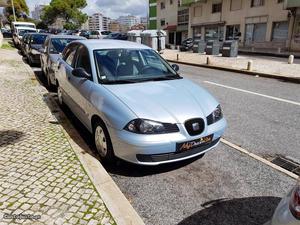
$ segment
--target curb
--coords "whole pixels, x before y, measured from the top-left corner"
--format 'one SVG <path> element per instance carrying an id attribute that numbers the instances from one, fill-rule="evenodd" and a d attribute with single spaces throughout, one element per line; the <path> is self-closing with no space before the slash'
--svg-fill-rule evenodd
<path id="1" fill-rule="evenodd" d="M 191 66 L 200 67 L 211 69 L 221 70 L 226 71 L 237 73 L 240 73 L 248 75 L 255 76 L 259 75 L 261 77 L 276 79 L 288 82 L 300 84 L 300 78 L 294 77 L 290 77 L 279 75 L 263 73 L 264 72 L 257 72 L 231 68 L 227 67 L 217 66 L 202 64 L 192 63 L 174 60 L 165 59 L 169 62 L 173 63 L 177 63 Z"/>
<path id="2" fill-rule="evenodd" d="M 137 213 L 130 203 L 110 176 L 104 168 L 98 159 L 94 157 L 90 149 L 74 127 L 68 120 L 64 113 L 60 110 L 54 113 L 49 109 L 49 113 L 59 122 L 58 126 L 59 126 L 64 134 L 87 174 L 100 196 L 117 225 L 145 225 L 142 219 Z M 53 98 L 46 89 L 46 88 L 40 85 L 35 76 L 31 68 L 25 63 L 25 68 L 31 80 L 37 83 L 39 90 L 41 94 L 48 94 L 49 97 L 48 100 L 53 107 L 59 108 L 59 107 Z M 59 120 L 56 119 L 57 115 L 59 116 Z M 46 107 L 50 107 L 45 103 Z M 67 127 L 68 133 L 66 130 Z"/>

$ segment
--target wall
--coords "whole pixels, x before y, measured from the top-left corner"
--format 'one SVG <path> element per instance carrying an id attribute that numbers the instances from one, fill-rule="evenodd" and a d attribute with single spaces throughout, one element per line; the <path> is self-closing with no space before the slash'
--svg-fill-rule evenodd
<path id="1" fill-rule="evenodd" d="M 245 39 L 245 24 L 254 22 L 263 21 L 267 22 L 267 28 L 265 42 L 270 42 L 272 37 L 273 22 L 285 21 L 289 21 L 288 10 L 283 10 L 283 3 L 278 4 L 278 0 L 265 0 L 264 6 L 256 7 L 251 7 L 251 0 L 241 0 L 242 6 L 240 10 L 231 11 L 231 0 L 223 0 L 222 9 L 222 13 L 216 13 L 212 14 L 212 2 L 217 0 L 207 0 L 207 3 L 197 3 L 193 4 L 190 8 L 189 37 L 192 37 L 193 33 L 192 25 L 207 23 L 225 22 L 225 25 L 240 25 L 241 37 L 242 44 Z M 195 7 L 202 7 L 202 14 L 194 15 L 194 11 Z M 284 43 L 284 47 L 288 45 L 288 43 Z M 291 33 L 291 27 L 289 31 Z M 204 31 L 203 27 L 202 34 Z M 225 32 L 226 30 L 224 26 Z"/>

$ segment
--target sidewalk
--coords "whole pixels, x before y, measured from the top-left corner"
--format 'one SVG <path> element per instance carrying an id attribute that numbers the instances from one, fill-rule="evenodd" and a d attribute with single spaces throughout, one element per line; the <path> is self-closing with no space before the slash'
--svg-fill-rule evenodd
<path id="1" fill-rule="evenodd" d="M 279 58 L 263 56 L 255 56 L 241 55 L 236 58 L 232 58 L 219 56 L 210 56 L 211 62 L 208 66 L 217 67 L 234 70 L 241 72 L 241 73 L 246 72 L 248 61 L 251 60 L 253 61 L 253 71 L 250 73 L 260 73 L 276 77 L 282 77 L 300 78 L 300 59 L 295 59 L 293 64 L 288 64 L 287 62 L 288 60 L 284 58 Z M 172 62 L 196 64 L 200 66 L 206 66 L 207 58 L 209 56 L 190 52 L 180 52 L 177 50 L 173 50 L 165 49 L 163 52 L 162 57 Z M 179 61 L 177 61 L 177 53 L 179 56 Z"/>
<path id="2" fill-rule="evenodd" d="M 57 121 L 48 108 L 41 95 L 41 86 L 34 80 L 30 79 L 30 68 L 24 64 L 21 58 L 15 50 L 8 50 L 0 49 L 0 100 L 1 104 L 0 117 L 0 225 L 13 224 L 102 224 L 108 225 L 116 224 L 82 165 Z M 24 216 L 20 220 L 12 217 L 20 215 Z M 32 220 L 24 219 L 30 216 Z"/>

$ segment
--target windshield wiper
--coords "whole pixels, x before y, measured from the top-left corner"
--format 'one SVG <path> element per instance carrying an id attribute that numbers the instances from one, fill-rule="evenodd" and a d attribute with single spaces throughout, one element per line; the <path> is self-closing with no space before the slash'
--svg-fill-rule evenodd
<path id="1" fill-rule="evenodd" d="M 108 80 L 103 80 L 102 83 L 105 84 L 125 84 L 136 83 L 139 81 L 131 80 L 110 80 L 112 81 Z"/>

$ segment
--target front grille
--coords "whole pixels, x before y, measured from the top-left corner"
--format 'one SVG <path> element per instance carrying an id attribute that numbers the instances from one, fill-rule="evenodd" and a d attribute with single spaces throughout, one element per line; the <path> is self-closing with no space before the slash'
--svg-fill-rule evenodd
<path id="1" fill-rule="evenodd" d="M 204 120 L 201 118 L 194 118 L 196 119 L 192 119 L 185 122 L 185 127 L 187 131 L 190 134 L 188 135 L 195 136 L 200 134 L 204 131 L 205 125 Z"/>
<path id="2" fill-rule="evenodd" d="M 179 132 L 179 129 L 177 125 L 176 124 L 164 123 L 163 122 L 164 129 L 165 127 L 165 132 L 168 133 Z"/>
<path id="3" fill-rule="evenodd" d="M 160 162 L 165 161 L 178 159 L 190 156 L 195 154 L 200 153 L 212 147 L 218 143 L 220 139 L 220 138 L 217 139 L 209 143 L 206 143 L 196 148 L 192 149 L 188 151 L 180 152 L 175 152 L 163 154 L 155 154 L 151 155 L 141 154 L 137 154 L 136 157 L 140 162 Z"/>

